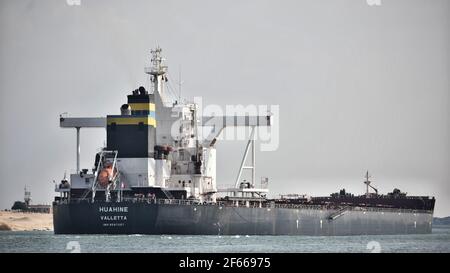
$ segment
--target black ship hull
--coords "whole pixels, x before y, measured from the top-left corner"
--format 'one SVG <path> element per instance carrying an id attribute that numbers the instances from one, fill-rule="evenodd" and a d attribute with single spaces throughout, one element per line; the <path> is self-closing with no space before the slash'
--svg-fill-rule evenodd
<path id="1" fill-rule="evenodd" d="M 54 203 L 53 208 L 54 234 L 168 234 L 191 235 L 298 235 L 321 236 L 354 235 L 385 234 L 410 234 L 431 233 L 433 212 L 412 210 L 363 208 L 328 209 L 314 206 L 292 207 L 240 207 L 213 205 L 187 204 L 171 204 L 139 202 L 99 202 L 87 203 Z"/>

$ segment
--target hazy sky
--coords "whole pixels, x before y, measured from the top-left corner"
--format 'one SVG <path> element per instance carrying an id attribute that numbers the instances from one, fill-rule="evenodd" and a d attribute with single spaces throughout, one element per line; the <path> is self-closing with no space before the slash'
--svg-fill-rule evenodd
<path id="1" fill-rule="evenodd" d="M 274 104 L 280 106 L 280 148 L 275 152 L 257 152 L 257 176 L 270 176 L 270 189 L 274 194 L 290 192 L 326 195 L 344 188 L 357 195 L 364 192 L 363 176 L 367 168 L 372 172 L 374 184 L 383 194 L 397 187 L 411 195 L 434 195 L 437 199 L 435 214 L 439 216 L 450 215 L 450 0 L 381 0 L 381 6 L 368 6 L 365 0 L 281 1 L 248 0 L 240 1 L 143 1 L 81 0 L 81 6 L 69 6 L 65 0 L 0 0 L 0 208 L 10 208 L 14 200 L 22 200 L 24 184 L 31 189 L 35 203 L 50 202 L 54 196 L 52 180 L 60 180 L 65 172 L 75 170 L 75 130 L 59 128 L 58 115 L 67 111 L 73 116 L 102 116 L 119 113 L 119 108 L 131 90 L 148 83 L 142 68 L 150 63 L 150 48 L 161 45 L 171 73 L 176 76 L 181 65 L 184 83 L 183 97 L 203 96 L 204 103 L 227 104 Z M 231 184 L 235 178 L 245 143 L 223 141 L 218 144 L 218 184 Z M 105 133 L 102 129 L 82 130 L 82 168 L 92 168 L 95 151 L 104 143 Z"/>

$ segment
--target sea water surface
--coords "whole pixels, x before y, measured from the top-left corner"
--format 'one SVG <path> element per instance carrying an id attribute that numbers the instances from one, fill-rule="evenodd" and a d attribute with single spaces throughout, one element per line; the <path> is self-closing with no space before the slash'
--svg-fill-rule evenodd
<path id="1" fill-rule="evenodd" d="M 191 236 L 169 235 L 56 235 L 48 231 L 17 232 L 9 231 L 0 231 L 0 252 L 87 252 L 91 253 L 118 252 L 184 252 L 189 253 L 194 252 L 223 252 L 227 253 L 234 252 L 261 252 L 266 253 L 289 252 L 410 252 L 450 252 L 450 226 L 433 227 L 433 234 L 409 235 L 377 235 L 355 236 L 242 236 Z"/>

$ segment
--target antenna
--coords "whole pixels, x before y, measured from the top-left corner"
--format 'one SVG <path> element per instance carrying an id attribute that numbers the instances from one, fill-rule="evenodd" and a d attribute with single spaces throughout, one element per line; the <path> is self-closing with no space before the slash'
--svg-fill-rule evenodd
<path id="1" fill-rule="evenodd" d="M 150 51 L 151 55 L 152 55 L 151 60 L 151 66 L 144 69 L 145 73 L 151 75 L 151 79 L 153 87 L 153 94 L 160 96 L 163 104 L 167 104 L 167 99 L 165 93 L 163 89 L 164 83 L 168 81 L 168 79 L 166 75 L 168 67 L 164 64 L 165 60 L 162 56 L 162 50 L 158 45 L 155 49 Z"/>
<path id="2" fill-rule="evenodd" d="M 182 85 L 184 82 L 182 80 L 182 76 L 181 65 L 179 65 L 179 77 L 177 85 L 178 84 L 179 91 L 178 89 L 179 93 L 179 96 L 178 101 L 181 102 L 182 86 Z"/>

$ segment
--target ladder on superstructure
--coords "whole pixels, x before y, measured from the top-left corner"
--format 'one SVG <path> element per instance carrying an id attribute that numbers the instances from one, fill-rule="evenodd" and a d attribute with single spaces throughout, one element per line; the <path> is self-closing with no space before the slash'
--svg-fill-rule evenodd
<path id="1" fill-rule="evenodd" d="M 174 196 L 170 193 L 171 192 L 163 188 L 161 188 L 162 192 L 166 195 L 167 199 L 175 199 Z"/>

